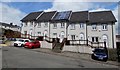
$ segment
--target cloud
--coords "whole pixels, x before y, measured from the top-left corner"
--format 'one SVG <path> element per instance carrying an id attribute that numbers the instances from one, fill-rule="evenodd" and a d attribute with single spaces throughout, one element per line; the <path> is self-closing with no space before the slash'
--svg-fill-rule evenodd
<path id="1" fill-rule="evenodd" d="M 60 11 L 64 11 L 69 10 L 76 11 L 80 10 L 79 11 L 83 10 L 87 10 L 91 8 L 92 7 L 94 7 L 94 5 L 90 3 L 86 2 L 74 2 L 74 0 L 63 0 L 57 1 L 59 0 L 54 0 L 53 4 L 52 2 L 53 6 L 50 8 L 43 11 L 50 11 L 55 10 Z M 81 1 L 82 1 L 83 0 L 81 0 Z M 60 3 L 60 1 L 61 1 L 61 2 Z"/>
<path id="2" fill-rule="evenodd" d="M 106 11 L 111 10 L 111 8 L 105 8 L 105 6 L 111 6 L 112 3 L 113 5 L 112 1 L 115 2 L 112 0 L 107 1 L 109 2 L 104 2 L 104 0 L 102 4 L 95 4 L 94 0 L 91 0 L 94 2 L 90 2 L 87 0 L 80 0 L 80 2 L 78 2 L 75 0 L 63 0 L 57 1 L 59 0 L 53 0 L 55 1 L 51 4 L 53 4 L 51 8 L 44 10 L 45 11 L 55 11 L 53 10 L 61 11 L 65 11 L 69 10 L 76 11 L 82 11 L 89 10 L 90 12 L 97 11 Z M 116 19 L 118 20 L 118 8 L 116 7 L 113 9 L 112 10 L 112 11 Z M 118 22 L 115 23 L 116 28 L 116 32 L 118 35 Z"/>
<path id="3" fill-rule="evenodd" d="M 3 3 L 0 3 L 0 7 L 1 5 L 0 9 L 0 13 L 1 17 L 0 18 L 0 22 L 11 23 L 12 21 L 13 24 L 20 25 L 21 22 L 20 21 L 25 15 L 26 14 L 20 11 L 20 10 L 9 6 Z"/>

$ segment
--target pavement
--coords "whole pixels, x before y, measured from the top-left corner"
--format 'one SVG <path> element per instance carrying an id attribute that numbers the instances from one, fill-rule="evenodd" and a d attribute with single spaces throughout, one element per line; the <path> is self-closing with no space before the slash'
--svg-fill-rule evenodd
<path id="1" fill-rule="evenodd" d="M 91 55 L 89 54 L 79 53 L 66 51 L 66 52 L 57 53 L 51 50 L 52 49 L 41 48 L 37 48 L 35 49 L 31 49 L 31 50 L 39 52 L 51 54 L 64 56 L 67 57 L 78 59 L 81 59 L 93 62 L 94 60 L 94 62 L 98 61 L 96 62 L 101 63 L 113 65 L 120 66 L 120 63 L 116 62 L 118 61 L 109 61 L 109 60 L 106 62 L 99 61 L 91 59 Z"/>
<path id="2" fill-rule="evenodd" d="M 113 65 L 120 66 L 120 63 L 116 62 L 118 61 L 109 61 L 109 60 L 106 62 L 99 61 L 91 59 L 91 55 L 90 54 L 78 53 L 74 52 L 70 52 L 68 51 L 59 53 L 55 52 L 50 49 L 46 48 L 34 48 L 36 49 L 32 49 L 30 50 L 44 53 L 56 55 L 60 55 L 63 56 L 77 59 L 81 58 L 81 59 L 93 62 L 94 60 L 94 62 L 98 61 L 96 62 L 101 63 Z M 9 46 L 10 46 L 10 42 L 9 44 L 0 44 L 0 46 L 4 47 Z"/>

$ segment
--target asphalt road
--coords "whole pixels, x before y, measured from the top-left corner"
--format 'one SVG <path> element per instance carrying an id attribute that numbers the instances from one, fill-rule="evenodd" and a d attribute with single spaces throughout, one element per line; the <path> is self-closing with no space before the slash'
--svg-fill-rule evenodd
<path id="1" fill-rule="evenodd" d="M 118 66 L 117 66 L 106 64 L 99 63 L 95 62 L 87 61 L 80 59 L 79 60 L 74 58 L 71 58 L 63 56 L 49 54 L 35 51 L 33 51 L 29 49 L 14 47 L 3 47 L 2 50 L 3 51 L 2 54 L 2 68 L 118 68 Z"/>

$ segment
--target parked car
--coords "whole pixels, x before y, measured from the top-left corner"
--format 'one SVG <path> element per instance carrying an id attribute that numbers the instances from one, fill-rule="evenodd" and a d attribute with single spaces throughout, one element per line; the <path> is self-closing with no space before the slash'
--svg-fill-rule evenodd
<path id="1" fill-rule="evenodd" d="M 25 43 L 24 47 L 27 48 L 31 49 L 36 48 L 40 48 L 41 45 L 39 41 L 37 40 L 33 40 L 33 41 Z"/>
<path id="2" fill-rule="evenodd" d="M 14 42 L 14 46 L 17 46 L 15 47 L 19 46 L 23 47 L 25 43 L 30 42 L 30 40 L 28 39 L 21 39 L 19 40 Z"/>
<path id="3" fill-rule="evenodd" d="M 92 56 L 91 54 L 92 59 L 100 60 L 105 61 L 109 60 L 108 59 L 108 53 L 107 55 L 106 49 L 102 48 L 95 48 L 93 51 Z"/>

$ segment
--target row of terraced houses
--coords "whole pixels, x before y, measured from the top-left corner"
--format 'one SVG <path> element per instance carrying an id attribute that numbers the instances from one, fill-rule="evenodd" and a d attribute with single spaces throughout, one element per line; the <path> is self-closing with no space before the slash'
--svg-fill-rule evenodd
<path id="1" fill-rule="evenodd" d="M 42 39 L 45 40 L 52 41 L 56 39 L 56 38 L 59 39 L 60 44 L 62 42 L 63 42 L 64 39 L 66 39 L 66 46 L 67 44 L 72 45 L 80 45 L 84 44 L 98 46 L 105 46 L 109 48 L 116 48 L 115 35 L 115 24 L 116 20 L 112 12 L 113 11 L 99 11 L 97 12 L 81 11 L 74 12 L 70 11 L 61 11 L 63 12 L 52 11 L 48 12 L 41 11 L 37 12 L 34 12 L 30 13 L 27 15 L 21 20 L 23 25 L 22 28 L 22 32 L 21 30 L 22 35 L 20 35 L 24 38 L 30 38 L 34 39 L 39 38 L 41 41 Z M 103 43 L 105 42 L 106 44 Z"/>

